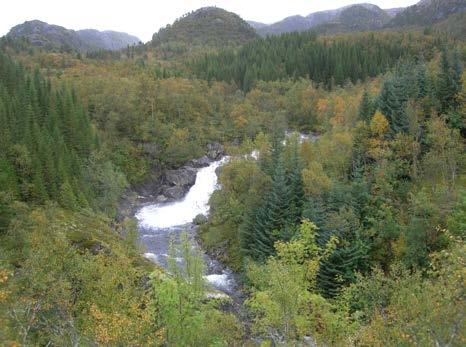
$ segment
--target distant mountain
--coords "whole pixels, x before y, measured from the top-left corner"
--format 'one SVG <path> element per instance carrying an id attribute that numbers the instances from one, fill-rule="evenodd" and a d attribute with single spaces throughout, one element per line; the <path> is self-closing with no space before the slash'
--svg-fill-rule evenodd
<path id="1" fill-rule="evenodd" d="M 19 39 L 23 38 L 28 40 L 32 45 L 48 49 L 60 49 L 82 51 L 87 51 L 100 49 L 117 50 L 125 47 L 128 45 L 136 44 L 141 41 L 136 37 L 125 33 L 110 31 L 105 31 L 101 32 L 96 30 L 90 29 L 75 31 L 59 26 L 50 24 L 37 20 L 32 20 L 13 27 L 6 36 L 13 39 Z"/>
<path id="2" fill-rule="evenodd" d="M 298 16 L 294 16 L 288 17 L 279 22 L 269 25 L 267 25 L 257 29 L 257 32 L 262 36 L 272 35 L 276 35 L 287 32 L 299 31 L 303 31 L 308 30 L 311 26 L 309 21 L 306 17 Z"/>
<path id="3" fill-rule="evenodd" d="M 378 30 L 384 27 L 390 20 L 390 16 L 385 11 L 374 5 L 369 6 L 365 4 L 363 5 L 356 5 L 344 8 L 338 16 L 333 20 L 327 23 L 315 27 L 314 30 L 318 32 L 325 33 L 348 32 L 361 31 Z"/>
<path id="4" fill-rule="evenodd" d="M 445 19 L 433 25 L 433 30 L 437 32 L 446 33 L 451 37 L 461 40 L 466 40 L 466 11 L 462 12 L 451 15 Z"/>
<path id="5" fill-rule="evenodd" d="M 235 14 L 216 7 L 205 7 L 189 13 L 175 21 L 172 25 L 169 25 L 153 35 L 152 43 L 156 46 L 168 42 L 174 43 L 179 42 L 190 45 L 224 46 L 231 44 L 240 44 L 259 37 L 252 26 Z"/>
<path id="6" fill-rule="evenodd" d="M 374 30 L 382 27 L 389 22 L 391 16 L 395 15 L 399 9 L 391 9 L 387 11 L 380 9 L 378 6 L 366 3 L 356 4 L 332 10 L 322 11 L 312 13 L 305 17 L 301 16 L 294 16 L 286 18 L 279 22 L 266 26 L 261 27 L 256 29 L 262 36 L 279 34 L 287 32 L 298 31 L 304 31 L 312 29 L 321 32 L 355 31 L 362 30 Z"/>
<path id="7" fill-rule="evenodd" d="M 396 8 L 384 9 L 384 10 L 390 17 L 394 17 L 395 16 L 399 13 L 405 10 L 405 8 L 403 7 L 400 7 Z"/>
<path id="8" fill-rule="evenodd" d="M 422 0 L 415 5 L 405 8 L 398 8 L 382 9 L 375 5 L 367 3 L 355 4 L 333 10 L 323 11 L 312 13 L 305 17 L 301 16 L 294 16 L 288 17 L 281 21 L 268 25 L 253 25 L 257 32 L 262 36 L 275 35 L 287 32 L 313 30 L 319 33 L 330 33 L 360 31 L 379 30 L 385 28 L 392 28 L 408 26 L 429 26 L 442 21 L 452 15 L 465 12 L 466 10 L 466 0 Z M 458 20 L 458 15 L 455 23 L 461 27 L 454 32 L 460 32 L 465 25 Z M 448 26 L 451 30 L 456 29 L 447 23 L 443 26 Z"/>
<path id="9" fill-rule="evenodd" d="M 96 47 L 105 49 L 110 50 L 116 50 L 141 42 L 139 38 L 126 33 L 121 32 L 109 31 L 100 31 L 93 29 L 86 29 L 77 31 L 78 36 L 91 47 Z"/>
<path id="10" fill-rule="evenodd" d="M 397 14 L 391 21 L 389 25 L 390 27 L 409 26 L 427 26 L 441 21 L 454 14 L 461 13 L 466 11 L 466 0 L 421 0 L 420 2 L 407 8 L 403 11 Z"/>
<path id="11" fill-rule="evenodd" d="M 250 21 L 250 20 L 246 22 L 253 28 L 257 30 L 258 29 L 260 29 L 268 26 L 268 24 L 263 23 L 254 21 Z"/>

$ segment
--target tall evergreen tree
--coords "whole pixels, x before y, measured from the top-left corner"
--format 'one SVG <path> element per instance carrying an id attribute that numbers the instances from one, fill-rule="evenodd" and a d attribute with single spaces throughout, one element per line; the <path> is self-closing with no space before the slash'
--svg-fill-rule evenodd
<path id="1" fill-rule="evenodd" d="M 451 72 L 451 68 L 448 56 L 448 52 L 445 47 L 442 51 L 441 57 L 440 70 L 438 78 L 437 91 L 437 97 L 440 102 L 440 113 L 445 114 L 455 105 L 455 94 L 456 90 L 452 76 Z"/>
<path id="2" fill-rule="evenodd" d="M 406 106 L 408 99 L 407 88 L 402 77 L 394 76 L 384 82 L 378 100 L 378 107 L 382 113 L 387 119 L 389 122 L 392 134 L 400 132 L 408 132 L 409 128 L 409 120 L 406 113 Z"/>
<path id="3" fill-rule="evenodd" d="M 286 173 L 282 159 L 280 159 L 277 164 L 272 180 L 272 184 L 270 192 L 264 198 L 263 203 L 257 210 L 250 213 L 246 221 L 243 233 L 243 247 L 245 247 L 245 253 L 256 260 L 264 260 L 275 252 L 274 243 L 278 240 L 289 239 L 293 224 L 290 218 L 290 208 L 291 196 L 287 181 Z"/>
<path id="4" fill-rule="evenodd" d="M 362 97 L 361 102 L 359 109 L 359 119 L 367 123 L 370 122 L 370 121 L 375 110 L 374 111 L 373 103 L 367 89 L 365 89 Z"/>

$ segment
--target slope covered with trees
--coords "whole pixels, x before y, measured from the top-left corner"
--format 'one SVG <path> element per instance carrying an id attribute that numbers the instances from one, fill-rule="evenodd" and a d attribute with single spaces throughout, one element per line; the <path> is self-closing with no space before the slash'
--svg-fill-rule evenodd
<path id="1" fill-rule="evenodd" d="M 233 346 L 262 341 L 266 344 L 334 346 L 464 345 L 465 187 L 466 79 L 464 69 L 464 43 L 432 28 L 423 32 L 349 34 L 321 37 L 307 32 L 257 40 L 242 31 L 199 34 L 196 50 L 183 30 L 198 27 L 193 23 L 153 46 L 135 47 L 115 53 L 103 52 L 83 55 L 76 52 L 38 49 L 23 40 L 2 39 L 0 46 L 0 301 L 0 345 Z M 148 185 L 151 190 L 164 170 L 178 167 L 205 154 L 206 145 L 214 141 L 224 144 L 231 160 L 218 171 L 219 189 L 211 195 L 209 219 L 198 230 L 203 247 L 239 273 L 246 301 L 238 314 L 238 304 L 211 291 L 204 281 L 202 256 L 185 240 L 170 250 L 168 272 L 141 257 L 136 224 L 117 207 L 121 198 L 132 194 L 126 189 Z M 235 50 L 217 46 L 219 40 L 232 38 Z M 297 132 L 312 134 L 304 142 Z M 208 19 L 205 28 L 216 29 Z M 184 263 L 176 262 L 181 253 Z"/>
<path id="2" fill-rule="evenodd" d="M 156 46 L 165 44 L 174 45 L 181 43 L 192 46 L 203 45 L 218 47 L 229 45 L 239 44 L 247 42 L 257 37 L 257 35 L 252 27 L 237 15 L 216 7 L 205 7 L 187 14 L 177 20 L 172 24 L 162 29 L 152 37 L 152 44 Z"/>
<path id="3" fill-rule="evenodd" d="M 413 26 L 417 25 L 424 26 L 428 26 L 440 21 L 454 14 L 466 12 L 466 2 L 463 0 L 423 0 L 418 3 L 405 9 L 405 10 L 397 14 L 391 21 L 389 25 L 393 27 L 400 26 Z"/>
<path id="4" fill-rule="evenodd" d="M 208 54 L 193 61 L 193 70 L 199 77 L 210 80 L 215 79 L 234 83 L 245 91 L 249 91 L 256 80 L 272 81 L 282 79 L 306 77 L 326 86 L 341 85 L 349 81 L 354 82 L 376 76 L 395 64 L 400 59 L 416 56 L 421 53 L 431 57 L 432 50 L 439 42 L 419 38 L 405 34 L 363 34 L 355 36 L 344 36 L 328 39 L 319 38 L 313 33 L 292 33 L 265 39 L 257 40 L 245 45 L 238 50 L 226 50 L 213 54 Z"/>
<path id="5" fill-rule="evenodd" d="M 464 324 L 460 311 L 460 283 L 438 268 L 438 260 L 455 273 L 464 264 L 464 231 L 461 212 L 464 208 L 464 142 L 464 79 L 457 52 L 445 50 L 429 65 L 421 60 L 400 65 L 384 76 L 378 84 L 357 92 L 360 105 L 351 106 L 354 94 L 338 90 L 317 98 L 314 114 L 328 131 L 315 143 L 305 142 L 297 147 L 297 139 L 288 140 L 283 148 L 274 136 L 257 137 L 254 147 L 259 149 L 259 160 L 238 159 L 225 167 L 220 174 L 221 189 L 211 197 L 212 215 L 202 230 L 204 240 L 210 248 L 222 247 L 223 259 L 238 269 L 245 269 L 253 292 L 249 304 L 256 313 L 255 327 L 259 332 L 283 337 L 288 342 L 311 335 L 317 341 L 346 345 L 348 336 L 359 330 L 358 345 L 384 344 L 385 338 L 395 345 L 415 343 L 430 345 L 446 339 L 459 344 L 463 335 L 458 329 L 447 335 L 448 327 Z M 272 100 L 277 108 L 287 103 L 278 91 L 286 86 L 263 83 L 252 91 Z M 452 297 L 417 304 L 418 310 L 401 308 L 412 303 L 410 295 L 424 296 L 446 289 Z M 384 311 L 388 309 L 391 327 L 382 328 Z M 300 325 L 302 321 L 319 323 L 319 329 Z M 404 324 L 414 324 L 414 328 L 407 334 Z M 388 285 L 392 289 L 382 292 L 377 289 Z M 447 281 L 439 284 L 438 275 Z"/>

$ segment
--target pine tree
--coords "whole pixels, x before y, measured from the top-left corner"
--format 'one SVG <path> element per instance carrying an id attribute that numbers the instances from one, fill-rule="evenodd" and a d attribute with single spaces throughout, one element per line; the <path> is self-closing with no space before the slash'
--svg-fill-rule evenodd
<path id="1" fill-rule="evenodd" d="M 297 138 L 295 138 L 290 145 L 292 146 L 291 158 L 290 162 L 291 166 L 288 173 L 287 178 L 288 185 L 290 188 L 290 220 L 292 224 L 299 224 L 301 220 L 304 200 L 304 190 L 302 176 L 303 165 L 299 153 L 299 143 Z"/>
<path id="2" fill-rule="evenodd" d="M 359 109 L 359 119 L 367 123 L 370 121 L 374 112 L 373 103 L 367 89 L 364 91 Z"/>
<path id="3" fill-rule="evenodd" d="M 403 79 L 397 76 L 395 76 L 390 79 L 386 80 L 383 85 L 379 96 L 378 107 L 382 113 L 386 116 L 389 123 L 393 135 L 399 132 L 409 132 L 409 120 L 406 113 L 406 105 L 408 100 L 407 89 Z"/>
<path id="4" fill-rule="evenodd" d="M 452 69 L 449 61 L 448 52 L 446 48 L 444 48 L 441 55 L 440 72 L 438 77 L 437 92 L 437 97 L 440 103 L 440 107 L 439 111 L 443 114 L 447 114 L 449 110 L 454 110 L 458 104 L 457 99 L 457 94 L 458 90 L 457 83 L 455 80 L 456 72 L 457 69 Z"/>
<path id="5" fill-rule="evenodd" d="M 275 252 L 274 243 L 278 240 L 285 240 L 291 237 L 293 224 L 290 218 L 290 212 L 291 194 L 287 182 L 286 172 L 281 158 L 277 164 L 272 180 L 272 186 L 270 191 L 264 198 L 262 205 L 258 207 L 255 211 L 251 211 L 246 218 L 242 234 L 242 244 L 244 248 L 244 253 L 256 260 L 264 260 Z"/>
<path id="6" fill-rule="evenodd" d="M 427 96 L 429 92 L 427 83 L 426 70 L 425 66 L 426 65 L 422 64 L 417 67 L 416 72 L 416 83 L 418 92 L 417 93 L 416 98 L 421 99 Z"/>
<path id="7" fill-rule="evenodd" d="M 325 297 L 333 297 L 337 295 L 339 291 L 343 286 L 347 285 L 356 280 L 356 271 L 363 269 L 363 262 L 366 256 L 366 251 L 364 246 L 359 242 L 354 242 L 354 243 L 342 248 L 337 248 L 330 257 L 321 262 L 317 278 L 317 284 L 320 291 Z"/>
<path id="8" fill-rule="evenodd" d="M 61 185 L 60 190 L 60 194 L 59 201 L 62 207 L 66 208 L 64 209 L 75 210 L 77 207 L 77 200 L 72 188 L 69 182 L 66 182 Z"/>

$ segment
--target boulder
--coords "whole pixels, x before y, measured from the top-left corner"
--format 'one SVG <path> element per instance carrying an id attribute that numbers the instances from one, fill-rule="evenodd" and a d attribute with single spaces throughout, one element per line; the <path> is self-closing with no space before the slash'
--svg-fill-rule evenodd
<path id="1" fill-rule="evenodd" d="M 177 170 L 169 170 L 165 172 L 165 182 L 170 186 L 178 186 L 183 187 L 190 186 L 194 185 L 196 179 L 197 171 L 194 167 L 184 167 Z"/>
<path id="2" fill-rule="evenodd" d="M 168 199 L 165 195 L 161 194 L 156 197 L 156 202 L 159 203 L 163 203 L 167 201 Z"/>
<path id="3" fill-rule="evenodd" d="M 216 160 L 221 158 L 220 157 L 224 155 L 224 148 L 220 143 L 214 142 L 216 143 L 211 143 L 207 145 L 207 157 L 212 160 Z"/>
<path id="4" fill-rule="evenodd" d="M 188 165 L 193 167 L 196 168 L 200 168 L 209 166 L 211 161 L 208 156 L 204 156 L 202 157 L 197 159 L 193 159 L 188 162 Z"/>
<path id="5" fill-rule="evenodd" d="M 184 194 L 185 196 L 186 189 L 185 189 L 181 186 L 174 186 L 172 187 L 166 187 L 163 192 L 163 195 L 167 197 L 169 199 L 177 200 L 183 198 Z"/>
<path id="6" fill-rule="evenodd" d="M 193 219 L 193 223 L 196 225 L 201 225 L 207 223 L 208 219 L 205 215 L 201 214 L 199 214 Z"/>

